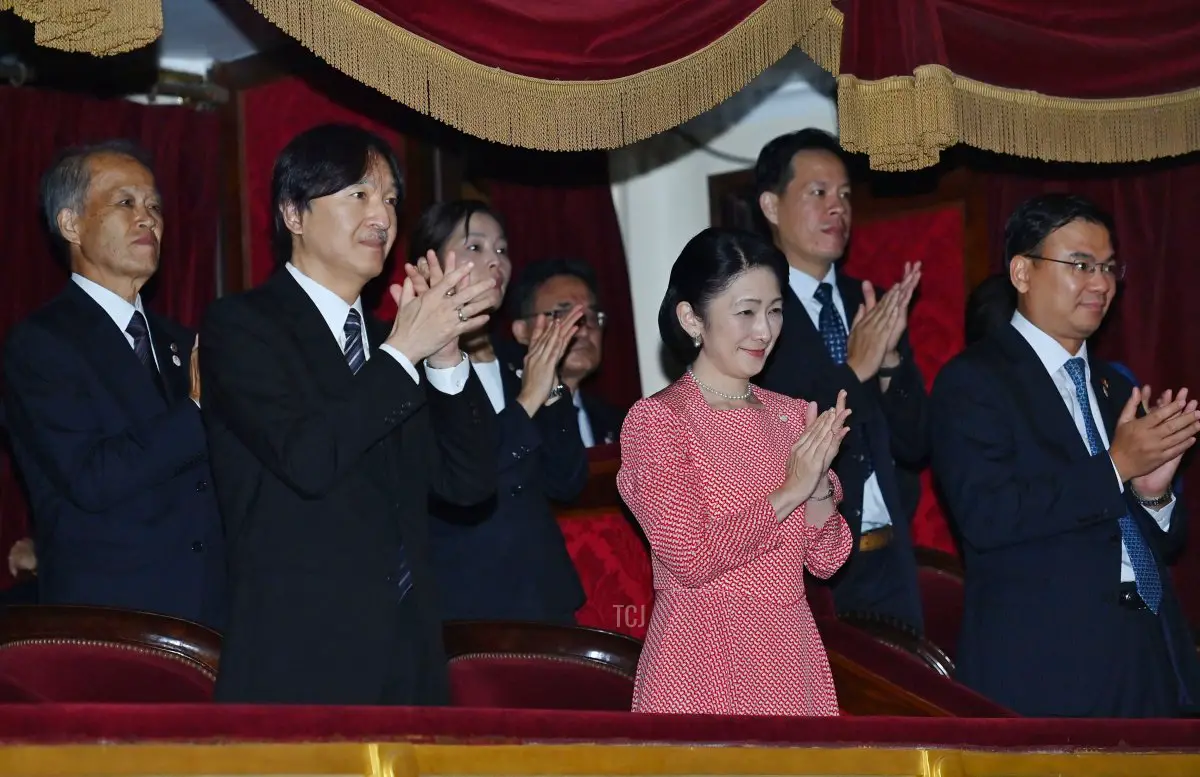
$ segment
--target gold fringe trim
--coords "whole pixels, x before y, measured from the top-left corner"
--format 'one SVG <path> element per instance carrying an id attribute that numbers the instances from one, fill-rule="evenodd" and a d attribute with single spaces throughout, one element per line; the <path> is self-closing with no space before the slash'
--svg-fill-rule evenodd
<path id="1" fill-rule="evenodd" d="M 160 38 L 163 28 L 162 0 L 0 0 L 0 11 L 13 10 L 17 15 L 34 24 L 35 44 L 59 50 L 103 56 L 125 53 L 145 46 Z"/>
<path id="2" fill-rule="evenodd" d="M 868 154 L 872 170 L 909 171 L 937 164 L 941 151 L 959 143 L 990 151 L 1046 161 L 1094 163 L 1136 162 L 1185 154 L 1200 150 L 1200 89 L 1137 98 L 1117 99 L 1083 99 L 1051 97 L 1031 91 L 992 86 L 956 75 L 940 64 L 917 67 L 913 76 L 897 76 L 874 81 L 861 81 L 849 73 L 838 76 L 838 115 L 841 144 L 847 151 Z"/>
<path id="3" fill-rule="evenodd" d="M 674 62 L 626 77 L 599 81 L 561 81 L 532 78 L 481 65 L 406 30 L 350 0 L 248 0 L 258 12 L 333 67 L 389 97 L 474 136 L 509 145 L 552 151 L 610 149 L 626 145 L 680 125 L 728 98 L 799 43 L 812 58 L 834 72 L 840 56 L 841 14 L 831 15 L 831 0 L 767 0 L 740 24 L 703 49 Z"/>

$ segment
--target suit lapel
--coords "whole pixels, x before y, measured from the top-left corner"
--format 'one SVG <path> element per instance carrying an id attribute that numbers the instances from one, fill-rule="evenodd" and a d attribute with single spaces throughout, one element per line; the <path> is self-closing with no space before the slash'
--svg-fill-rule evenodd
<path id="1" fill-rule="evenodd" d="M 1067 458 L 1074 460 L 1088 458 L 1090 454 L 1053 379 L 1032 347 L 1014 327 L 1000 327 L 995 337 L 1009 363 L 1001 375 L 1013 385 L 1018 395 L 1018 407 L 1030 416 L 1032 428 L 1048 447 L 1058 448 Z"/>
<path id="2" fill-rule="evenodd" d="M 352 376 L 344 354 L 324 318 L 313 301 L 285 269 L 278 269 L 263 286 L 270 291 L 277 305 L 298 349 L 308 364 L 320 391 L 327 396 L 342 396 L 349 385 Z M 379 342 L 368 329 L 369 345 L 373 348 L 377 347 Z"/>
<path id="3" fill-rule="evenodd" d="M 791 353 L 792 357 L 800 364 L 816 359 L 829 363 L 830 359 L 819 331 L 793 289 L 789 285 L 784 291 L 784 320 L 780 340 Z"/>
<path id="4" fill-rule="evenodd" d="M 845 324 L 848 334 L 857 311 L 866 302 L 862 292 L 862 285 L 860 281 L 848 277 L 836 270 L 835 276 L 839 293 L 842 299 L 846 318 Z"/>
<path id="5" fill-rule="evenodd" d="M 191 343 L 176 342 L 162 320 L 156 315 L 148 313 L 147 317 L 161 378 L 164 386 L 167 403 L 172 404 L 190 395 L 190 375 L 189 370 L 191 354 Z"/>
<path id="6" fill-rule="evenodd" d="M 1099 411 L 1106 430 L 1107 437 L 1111 441 L 1114 435 L 1118 411 L 1109 395 L 1110 391 L 1108 379 L 1102 373 L 1102 366 L 1097 362 L 1090 362 L 1090 368 L 1092 388 L 1097 401 Z"/>
<path id="7" fill-rule="evenodd" d="M 60 334 L 69 342 L 78 342 L 83 359 L 92 365 L 100 380 L 132 418 L 143 418 L 160 412 L 165 405 L 165 399 L 155 386 L 153 378 L 131 348 L 129 342 L 104 309 L 74 282 L 69 282 L 64 293 L 65 301 Z"/>

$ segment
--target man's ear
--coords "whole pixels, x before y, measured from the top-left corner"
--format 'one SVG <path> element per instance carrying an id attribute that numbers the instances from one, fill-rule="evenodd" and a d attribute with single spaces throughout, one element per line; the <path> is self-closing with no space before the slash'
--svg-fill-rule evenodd
<path id="1" fill-rule="evenodd" d="M 758 201 L 759 206 L 764 216 L 772 226 L 778 226 L 778 212 L 779 196 L 773 192 L 768 191 L 760 194 Z"/>
<path id="2" fill-rule="evenodd" d="M 280 210 L 286 227 L 292 234 L 299 235 L 303 234 L 302 222 L 300 209 L 295 202 L 287 201 L 280 205 Z"/>
<path id="3" fill-rule="evenodd" d="M 67 208 L 61 208 L 56 215 L 56 223 L 59 231 L 65 241 L 70 244 L 77 246 L 81 244 L 81 239 L 79 233 L 79 216 L 74 210 Z"/>
<path id="4" fill-rule="evenodd" d="M 522 345 L 528 346 L 530 339 L 530 329 L 528 321 L 524 319 L 518 319 L 512 323 L 512 333 L 515 340 Z"/>
<path id="5" fill-rule="evenodd" d="M 1028 292 L 1030 285 L 1030 275 L 1032 268 L 1032 260 L 1022 255 L 1018 255 L 1011 258 L 1009 265 L 1009 275 L 1010 281 L 1019 295 Z"/>

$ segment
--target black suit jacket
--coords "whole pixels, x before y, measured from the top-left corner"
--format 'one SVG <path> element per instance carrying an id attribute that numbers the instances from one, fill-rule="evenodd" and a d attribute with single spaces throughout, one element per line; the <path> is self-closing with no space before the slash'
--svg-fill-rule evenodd
<path id="1" fill-rule="evenodd" d="M 194 336 L 183 327 L 147 311 L 147 319 L 162 376 L 162 392 L 105 310 L 72 281 L 58 296 L 13 329 L 4 352 L 6 415 L 14 454 L 30 495 L 39 566 L 40 599 L 44 603 L 101 605 L 167 614 L 221 628 L 225 609 L 225 561 L 219 514 L 212 490 L 201 412 L 189 398 L 189 363 Z"/>
<path id="2" fill-rule="evenodd" d="M 903 589 L 910 613 L 921 613 L 910 527 L 919 493 L 903 488 L 896 463 L 919 469 L 928 455 L 927 393 L 905 334 L 900 345 L 902 362 L 884 394 L 877 379 L 861 383 L 848 364 L 836 364 L 829 356 L 819 331 L 789 285 L 784 290 L 784 317 L 779 342 L 758 381 L 766 389 L 816 402 L 822 411 L 836 404 L 838 391 L 847 391 L 847 406 L 853 411 L 848 422 L 850 430 L 833 465 L 846 493 L 840 509 L 854 536 L 855 547 L 845 567 L 853 564 L 862 527 L 862 503 L 864 486 L 872 463 L 894 528 L 894 540 L 898 551 L 893 557 L 901 567 L 894 584 Z M 849 322 L 864 302 L 862 283 L 839 272 L 835 276 Z M 842 581 L 844 572 L 832 578 L 836 587 Z"/>
<path id="3" fill-rule="evenodd" d="M 443 703 L 448 694 L 433 571 L 429 565 L 427 501 L 431 492 L 463 506 L 481 502 L 495 491 L 495 421 L 482 387 L 473 375 L 460 395 L 448 396 L 430 387 L 423 375 L 419 387 L 392 355 L 376 350 L 356 375 L 350 372 L 342 352 L 314 303 L 286 271 L 279 271 L 260 288 L 212 304 L 200 335 L 205 407 L 217 492 L 226 524 L 232 583 L 232 606 L 215 694 L 221 701 L 350 704 L 380 704 L 384 687 L 407 676 L 400 700 L 416 704 Z M 401 607 L 397 582 L 402 551 L 412 572 L 413 587 Z M 387 337 L 387 327 L 367 317 L 369 346 L 377 350 Z"/>
<path id="4" fill-rule="evenodd" d="M 439 577 L 444 616 L 449 620 L 516 620 L 575 624 L 574 614 L 586 599 L 549 500 L 568 503 L 578 497 L 588 480 L 588 462 L 578 429 L 575 409 L 568 395 L 530 417 L 516 399 L 522 387 L 518 374 L 524 364 L 520 356 L 498 348 L 506 405 L 497 416 L 499 435 L 496 464 L 498 481 L 496 497 L 490 504 L 464 512 L 437 505 L 434 514 L 445 519 L 434 522 L 431 528 L 435 565 Z"/>
<path id="5" fill-rule="evenodd" d="M 1164 562 L 1182 546 L 1187 518 L 1182 502 L 1175 505 L 1168 533 L 1126 491 L 1122 494 L 1108 455 L 1091 456 L 1054 384 L 1034 350 L 1012 326 L 1004 326 L 947 364 L 937 378 L 932 397 L 934 470 L 961 535 L 966 569 L 966 598 L 957 664 L 957 679 L 1023 715 L 1088 716 L 1111 678 L 1110 666 L 1141 657 L 1116 655 L 1118 641 L 1112 637 L 1122 614 L 1116 609 L 1121 555 L 1119 517 L 1132 515 L 1155 555 L 1165 588 L 1160 616 L 1192 699 L 1200 701 L 1200 667 Z M 1133 389 L 1127 380 L 1105 362 L 1090 359 L 1093 387 L 1110 440 L 1121 409 Z"/>
<path id="6" fill-rule="evenodd" d="M 598 446 L 618 443 L 625 413 L 592 393 L 581 389 L 581 402 L 586 413 L 593 433 L 594 445 Z"/>

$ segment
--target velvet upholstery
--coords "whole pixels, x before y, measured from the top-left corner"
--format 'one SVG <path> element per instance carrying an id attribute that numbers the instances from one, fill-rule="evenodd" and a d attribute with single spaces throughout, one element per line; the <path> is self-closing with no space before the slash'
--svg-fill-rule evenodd
<path id="1" fill-rule="evenodd" d="M 452 622 L 445 625 L 444 636 L 448 656 L 452 704 L 456 706 L 521 709 L 592 710 L 629 711 L 632 702 L 633 682 L 641 644 L 623 635 L 587 628 L 535 623 L 501 622 Z"/>
<path id="2" fill-rule="evenodd" d="M 73 606 L 13 606 L 0 610 L 0 702 L 129 703 L 199 703 L 211 701 L 220 646 L 220 635 L 198 624 L 165 616 L 99 607 Z"/>

